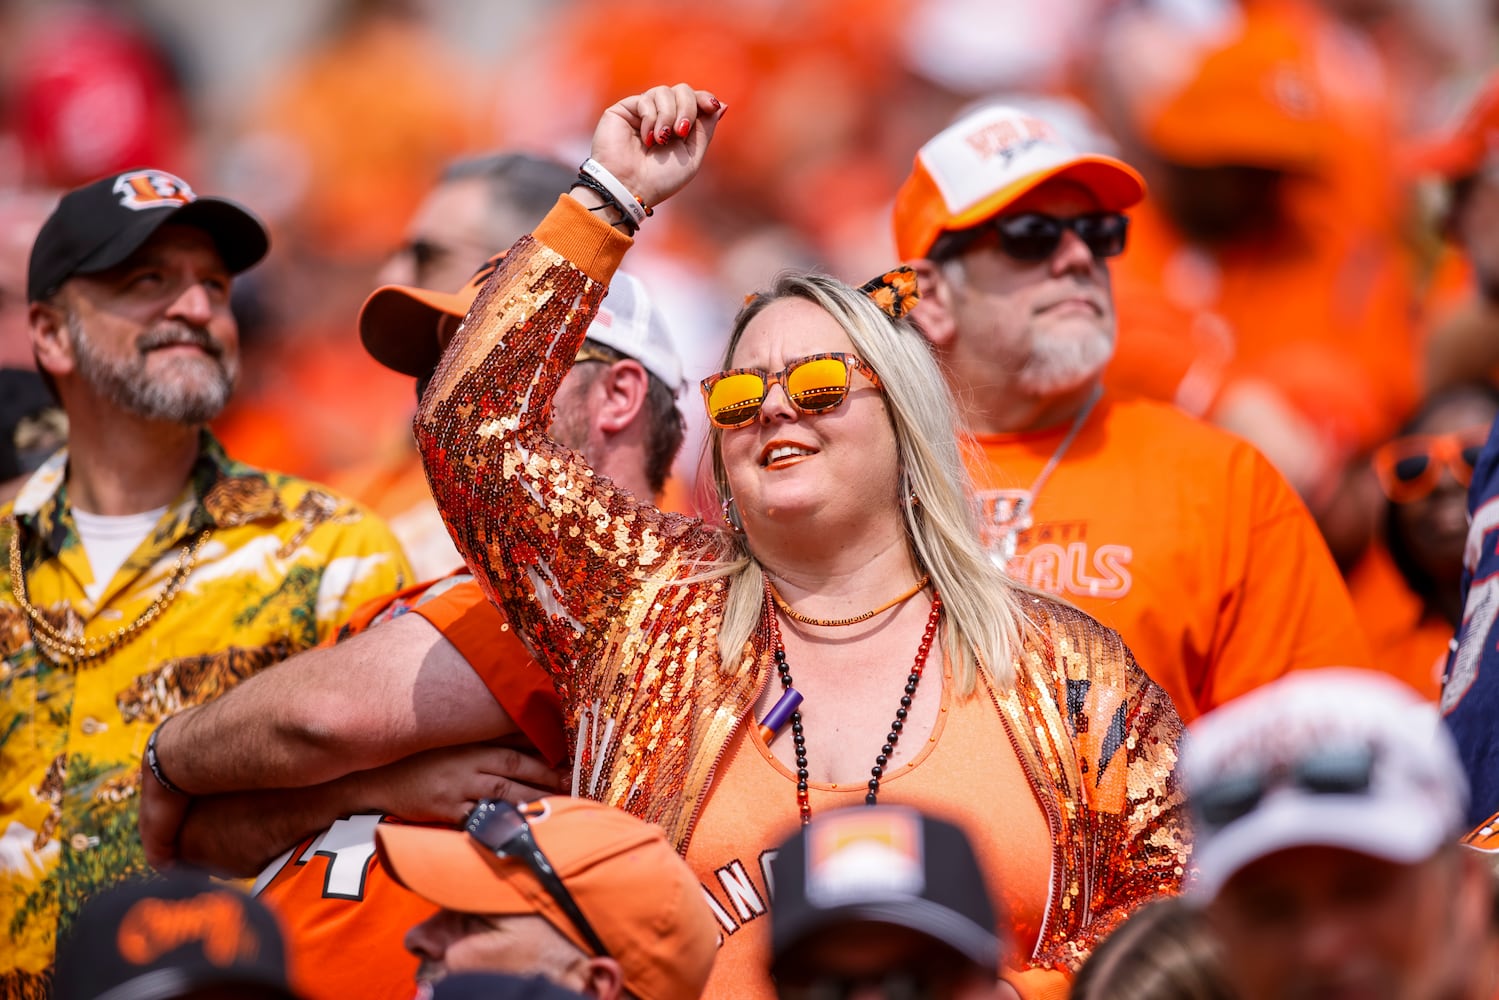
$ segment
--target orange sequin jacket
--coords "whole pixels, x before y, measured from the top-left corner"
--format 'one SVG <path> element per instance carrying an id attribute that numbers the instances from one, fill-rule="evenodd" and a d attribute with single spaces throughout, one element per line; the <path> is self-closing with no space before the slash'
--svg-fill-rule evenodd
<path id="1" fill-rule="evenodd" d="M 698 520 L 662 512 L 594 473 L 580 456 L 547 438 L 554 392 L 569 369 L 616 266 L 630 242 L 565 196 L 532 236 L 521 239 L 480 294 L 424 397 L 416 422 L 417 438 L 435 495 L 454 538 L 491 600 L 504 609 L 552 677 L 562 699 L 575 770 L 575 791 L 662 825 L 684 853 L 716 765 L 736 726 L 743 723 L 772 671 L 768 647 L 751 642 L 738 669 L 721 670 L 717 639 L 727 581 L 681 582 L 727 552 L 722 536 Z M 1050 897 L 1033 964 L 1053 968 L 1074 967 L 1097 940 L 1143 900 L 1180 887 L 1187 849 L 1175 766 L 1181 726 L 1168 697 L 1141 672 L 1117 635 L 1071 607 L 1036 599 L 1036 634 L 1017 659 L 1017 681 L 1010 691 L 986 685 L 1048 818 L 1054 842 Z"/>

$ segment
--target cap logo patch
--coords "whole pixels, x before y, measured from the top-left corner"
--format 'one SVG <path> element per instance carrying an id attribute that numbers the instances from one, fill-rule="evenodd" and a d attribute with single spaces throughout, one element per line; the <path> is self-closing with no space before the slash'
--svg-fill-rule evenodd
<path id="1" fill-rule="evenodd" d="M 981 160 L 986 161 L 998 157 L 1007 163 L 1016 156 L 1038 144 L 1055 143 L 1059 140 L 1054 129 L 1044 121 L 1026 116 L 1013 116 L 989 123 L 965 137 L 965 142 Z"/>
<path id="2" fill-rule="evenodd" d="M 200 947 L 205 957 L 216 965 L 225 966 L 256 957 L 260 941 L 245 921 L 242 904 L 226 893 L 204 893 L 189 899 L 146 899 L 137 903 L 127 912 L 120 925 L 117 941 L 120 954 L 129 962 L 139 965 L 150 964 L 169 952 L 190 944 Z"/>
<path id="3" fill-rule="evenodd" d="M 806 899 L 814 906 L 828 908 L 844 902 L 884 898 L 906 898 L 919 895 L 925 886 L 921 824 L 916 814 L 903 810 L 869 810 L 855 809 L 829 815 L 809 828 L 807 848 Z"/>
<path id="4" fill-rule="evenodd" d="M 196 200 L 197 196 L 185 180 L 164 171 L 156 170 L 143 170 L 123 174 L 116 179 L 113 190 L 122 206 L 135 210 L 184 205 Z"/>

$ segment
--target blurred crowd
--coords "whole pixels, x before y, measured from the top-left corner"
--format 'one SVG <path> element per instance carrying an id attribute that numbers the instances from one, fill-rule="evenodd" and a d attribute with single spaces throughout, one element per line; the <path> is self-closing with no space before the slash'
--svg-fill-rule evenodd
<path id="1" fill-rule="evenodd" d="M 8 4 L 0 156 L 6 161 L 3 363 L 28 367 L 13 294 L 28 237 L 60 189 L 144 162 L 181 173 L 252 206 L 270 221 L 276 253 L 235 291 L 246 347 L 243 381 L 216 428 L 231 454 L 326 482 L 368 484 L 370 465 L 405 447 L 409 386 L 354 347 L 351 319 L 442 167 L 459 156 L 503 148 L 581 160 L 596 107 L 661 79 L 711 80 L 737 119 L 717 168 L 665 215 L 633 267 L 656 289 L 695 380 L 713 367 L 728 318 L 722 304 L 788 266 L 815 266 L 847 279 L 892 263 L 887 207 L 916 147 L 939 125 L 973 103 L 997 99 L 1045 110 L 1080 148 L 1118 153 L 1144 173 L 1151 193 L 1131 218 L 1130 251 L 1114 268 L 1122 335 L 1108 379 L 1120 389 L 1172 402 L 1252 440 L 1310 505 L 1372 628 L 1406 629 L 1424 613 L 1384 552 L 1384 513 L 1368 457 L 1416 413 L 1422 398 L 1494 367 L 1493 313 L 1464 260 L 1444 243 L 1445 191 L 1412 156 L 1418 140 L 1452 123 L 1492 63 L 1495 17 L 1479 0 L 1070 0 L 1049 4 L 752 2 L 717 11 L 671 0 L 584 0 L 532 9 L 506 37 L 458 40 L 436 5 L 407 0 L 329 2 L 232 103 L 211 87 L 214 67 L 182 50 L 197 23 L 166 4 Z M 690 482 L 701 449 L 686 448 L 677 471 Z M 621 22 L 637 42 L 618 43 Z"/>
<path id="2" fill-rule="evenodd" d="M 241 573 L 258 544 L 250 523 L 275 519 L 280 558 L 307 559 L 306 573 L 350 559 L 336 571 L 341 588 L 243 593 L 221 622 L 195 610 L 194 642 L 232 635 L 235 642 L 189 667 L 186 659 L 123 681 L 140 701 L 109 705 L 141 738 L 117 732 L 120 762 L 144 755 L 150 772 L 175 795 L 180 790 L 157 768 L 156 733 L 147 729 L 226 690 L 264 666 L 422 610 L 508 711 L 555 789 L 565 765 L 561 721 L 546 677 L 530 702 L 535 727 L 501 694 L 484 664 L 517 662 L 536 649 L 460 638 L 468 614 L 510 631 L 485 598 L 483 566 L 463 571 L 411 439 L 419 399 L 442 351 L 501 260 L 493 257 L 542 218 L 587 155 L 601 108 L 661 83 L 691 82 L 723 101 L 729 123 L 716 138 L 708 168 L 650 219 L 577 361 L 637 361 L 657 386 L 657 421 L 683 425 L 663 442 L 637 443 L 645 471 L 611 465 L 596 409 L 594 426 L 568 426 L 566 405 L 553 434 L 635 495 L 745 534 L 709 460 L 714 431 L 729 427 L 697 406 L 697 383 L 721 369 L 745 290 L 768 287 L 788 268 L 817 270 L 854 285 L 905 260 L 916 261 L 924 295 L 917 322 L 991 468 L 1018 477 L 1033 462 L 1029 491 L 976 475 L 994 558 L 1020 583 L 1075 603 L 1117 630 L 1189 724 L 1295 666 L 1370 666 L 1451 713 L 1476 684 L 1478 647 L 1465 673 L 1457 639 L 1479 592 L 1470 590 L 1479 561 L 1467 493 L 1499 409 L 1499 6 L 1482 0 L 742 0 L 729 6 L 687 0 L 574 0 L 514 5 L 496 38 L 474 39 L 438 0 L 330 0 L 307 7 L 268 66 L 217 66 L 194 47 L 213 4 L 0 1 L 0 502 L 16 499 L 8 578 L 29 620 L 0 618 L 12 730 L 5 742 L 72 682 L 50 667 L 105 656 L 161 615 L 200 559 Z M 110 570 L 129 571 L 135 542 L 161 543 L 160 581 L 107 641 L 83 622 L 68 622 L 54 636 L 27 602 L 20 516 L 37 517 L 35 550 L 59 513 L 37 491 L 58 488 L 66 472 L 46 463 L 74 432 L 75 464 L 119 444 L 98 412 L 60 395 L 36 345 L 39 303 L 103 267 L 58 249 L 57 281 L 38 288 L 44 220 L 103 226 L 104 210 L 58 208 L 60 196 L 108 176 L 145 185 L 142 197 L 191 203 L 200 193 L 230 197 L 263 219 L 271 249 L 220 262 L 239 347 L 232 397 L 205 418 L 213 435 L 180 440 L 189 482 L 232 483 L 203 494 L 199 508 L 168 509 L 179 483 L 146 506 L 155 518 L 175 518 L 172 538 L 145 522 Z M 1498 980 L 1491 885 L 1444 852 L 1497 805 L 1474 771 L 1471 729 L 1458 750 L 1384 748 L 1398 708 L 1370 693 L 1369 731 L 1336 742 L 1295 743 L 1216 819 L 1222 776 L 1181 779 L 1226 860 L 1218 884 L 1199 872 L 1198 906 L 1217 907 L 1233 950 L 1215 939 L 1181 962 L 1205 970 L 1206 987 L 1138 996 L 1272 996 L 1282 987 L 1254 948 L 1274 949 L 1315 885 L 1326 905 L 1369 906 L 1351 885 L 1396 877 L 1384 869 L 1343 871 L 1317 851 L 1349 852 L 1400 866 L 1435 865 L 1450 882 L 1452 940 L 1475 956 L 1471 978 L 1460 985 L 1449 974 L 1454 956 L 1428 954 L 1426 989 L 1402 996 L 1481 996 Z M 933 138 L 955 121 L 1046 121 L 1075 157 L 1118 157 L 1143 180 L 1144 197 L 1095 207 L 1127 211 L 1127 250 L 1110 253 L 1075 224 L 1057 230 L 1047 255 L 1081 239 L 1099 265 L 1119 324 L 1100 388 L 1078 396 L 1068 432 L 1027 446 L 1021 439 L 1067 423 L 986 424 L 959 352 L 938 333 L 959 283 L 941 237 L 912 244 L 900 221 L 912 197 L 952 201 L 933 163 Z M 969 878 L 989 856 L 939 876 L 937 860 L 905 851 L 944 890 L 902 890 L 908 905 L 958 915 L 894 919 L 876 907 L 841 913 L 852 922 L 895 924 L 944 945 L 939 960 L 961 969 L 931 993 L 900 993 L 867 944 L 839 953 L 857 956 L 836 976 L 834 956 L 810 961 L 782 940 L 773 942 L 785 996 L 960 995 L 968 974 L 990 987 L 1016 942 L 1002 934 L 968 940 L 970 928 L 997 922 L 989 901 L 968 899 L 941 878 Z M 1169 504 L 1120 494 L 1136 553 L 1110 564 L 1106 544 L 1069 559 L 1067 523 L 1056 510 L 1036 526 L 1029 515 L 1045 483 L 1076 441 L 1072 470 L 1134 435 L 1129 460 L 1142 480 L 1196 483 Z M 169 771 L 198 801 L 220 794 L 291 786 L 287 777 L 314 757 L 268 754 L 260 778 L 215 771 L 208 745 L 249 758 L 263 750 L 231 722 L 255 717 L 256 701 L 177 727 Z M 400 853 L 439 855 L 449 841 L 402 845 L 383 823 L 378 855 L 392 877 L 448 916 L 421 924 L 411 949 L 423 962 L 463 938 L 462 917 L 488 911 L 456 887 L 483 880 L 481 869 L 428 870 Z M 1371 823 L 1430 807 L 1437 828 L 1394 842 L 1339 839 L 1340 817 L 1315 813 L 1328 791 L 1364 794 L 1379 767 L 1404 753 L 1435 774 L 1348 822 Z M 355 728 L 332 732 L 333 703 L 300 693 L 329 714 L 300 737 L 328 770 L 321 781 L 478 737 L 452 696 L 438 727 L 396 736 L 387 757 L 358 758 Z M 27 803 L 52 816 L 0 850 L 7 871 L 54 834 L 63 790 L 86 783 L 94 798 L 134 795 L 109 770 L 68 772 L 67 751 L 27 773 Z M 1156 903 L 1100 951 L 1075 996 L 1126 995 L 1097 986 L 1148 952 L 1202 931 L 1175 903 Z M 1244 528 L 1244 549 L 1203 555 L 1261 582 L 1258 600 L 1195 592 L 1186 560 L 1215 535 L 1196 521 Z M 703 889 L 717 910 L 698 932 L 680 932 L 711 957 L 658 996 L 696 995 L 712 963 L 712 949 L 692 935 L 737 933 L 765 910 L 753 887 L 738 895 L 721 878 L 737 920 Z M 240 858 L 240 869 L 301 841 L 298 865 L 320 852 L 322 821 L 196 857 L 175 860 Z M 1190 432 L 1118 414 L 1137 399 L 1201 420 L 1254 448 L 1185 443 Z M 1235 833 L 1277 784 L 1308 793 L 1283 819 L 1311 838 Z M 1089 507 L 1096 537 L 1119 466 L 1051 489 Z M 1260 745 L 1275 738 L 1257 732 L 1270 710 L 1205 731 Z M 6 909 L 18 946 L 51 955 L 29 922 L 36 906 Z M 390 647 L 415 686 L 431 646 Z M 61 600 L 107 605 L 109 572 Z M 1338 699 L 1358 685 L 1283 696 L 1284 708 Z M 119 835 L 118 816 L 70 844 L 76 853 Z M 607 970 L 567 984 L 588 995 L 611 996 Z M 1128 734 L 1172 749 L 1181 724 Z M 1079 434 L 1101 396 L 1110 434 Z M 98 719 L 49 719 L 71 741 Z M 557 900 L 574 944 L 594 933 Z M 1252 888 L 1241 875 L 1269 855 L 1281 858 Z M 919 838 L 950 836 L 914 813 L 885 821 L 923 824 Z M 289 991 L 280 959 L 267 963 L 267 988 Z M 78 538 L 98 552 L 101 527 L 79 519 Z M 243 823 L 260 808 L 252 798 L 221 814 Z M 196 838 L 206 810 L 173 819 Z M 39 995 L 41 979 L 14 979 L 16 996 Z M 83 865 L 79 884 L 97 888 L 110 880 Z M 638 887 L 595 890 L 660 903 Z M 1153 572 L 1174 576 L 1175 591 L 1151 589 Z M 1161 781 L 1158 805 L 1176 796 L 1175 775 Z M 1093 843 L 1089 862 L 1106 866 L 1111 847 Z M 1017 979 L 1016 996 L 1056 995 Z M 1038 953 L 1049 915 L 1028 929 Z M 850 875 L 854 901 L 877 891 Z M 349 662 L 328 660 L 328 688 Z M 70 923 L 84 900 L 57 904 Z M 772 893 L 770 854 L 757 874 Z M 1092 753 L 1103 736 L 1071 736 Z M 1148 552 L 1170 550 L 1170 563 L 1151 564 Z M 1492 851 L 1481 826 L 1469 839 Z"/>

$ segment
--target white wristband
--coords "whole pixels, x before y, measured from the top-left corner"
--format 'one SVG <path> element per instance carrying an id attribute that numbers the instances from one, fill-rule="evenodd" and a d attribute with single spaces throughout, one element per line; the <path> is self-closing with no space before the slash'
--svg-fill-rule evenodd
<path id="1" fill-rule="evenodd" d="M 590 157 L 582 163 L 580 170 L 600 183 L 608 190 L 620 209 L 628 214 L 637 228 L 650 213 L 649 209 L 634 195 L 625 186 L 621 181 L 606 168 Z"/>

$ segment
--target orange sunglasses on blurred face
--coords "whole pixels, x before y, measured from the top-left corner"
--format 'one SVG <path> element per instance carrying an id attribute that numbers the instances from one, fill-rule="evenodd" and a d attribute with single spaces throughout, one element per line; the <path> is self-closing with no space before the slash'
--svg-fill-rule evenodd
<path id="1" fill-rule="evenodd" d="M 1414 435 L 1395 439 L 1381 446 L 1373 455 L 1373 465 L 1383 492 L 1393 503 L 1402 504 L 1415 502 L 1427 496 L 1439 485 L 1444 467 L 1459 484 L 1466 487 L 1472 481 L 1473 471 L 1489 431 L 1487 425 L 1445 435 Z"/>

